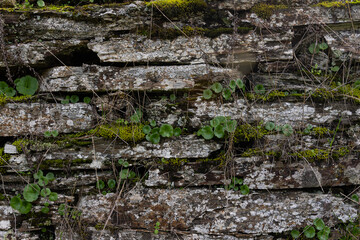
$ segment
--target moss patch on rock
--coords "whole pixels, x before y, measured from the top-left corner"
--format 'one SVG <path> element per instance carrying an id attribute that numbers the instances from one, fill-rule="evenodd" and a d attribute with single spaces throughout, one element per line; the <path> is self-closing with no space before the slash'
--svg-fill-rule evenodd
<path id="1" fill-rule="evenodd" d="M 173 18 L 177 17 L 178 18 L 188 16 L 189 14 L 198 12 L 203 10 L 208 7 L 207 6 L 206 2 L 202 0 L 157 0 L 149 2 L 146 3 L 147 7 L 151 7 L 158 8 L 164 14 L 169 18 Z"/>
<path id="2" fill-rule="evenodd" d="M 269 19 L 277 10 L 286 9 L 289 7 L 287 6 L 282 4 L 278 5 L 273 5 L 265 3 L 260 3 L 256 4 L 252 7 L 251 12 L 255 13 L 257 16 L 263 19 Z"/>
<path id="3" fill-rule="evenodd" d="M 92 130 L 89 131 L 88 134 L 94 135 L 108 139 L 113 139 L 117 138 L 122 140 L 128 143 L 136 143 L 141 141 L 145 139 L 145 135 L 142 130 L 143 126 L 143 124 L 126 124 L 110 123 L 112 124 L 107 124 L 101 125 Z"/>

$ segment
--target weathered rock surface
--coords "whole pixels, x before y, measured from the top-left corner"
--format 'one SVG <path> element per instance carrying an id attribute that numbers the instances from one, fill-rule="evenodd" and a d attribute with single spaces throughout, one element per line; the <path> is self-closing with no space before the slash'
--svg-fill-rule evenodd
<path id="1" fill-rule="evenodd" d="M 122 68 L 114 67 L 102 67 L 94 65 L 85 65 L 81 67 L 60 67 L 52 68 L 43 75 L 43 80 L 44 84 L 41 86 L 40 91 L 64 91 L 68 92 L 75 91 L 90 91 L 141 90 L 167 90 L 186 89 L 193 88 L 198 81 L 209 79 L 221 81 L 227 79 L 236 78 L 239 74 L 237 71 L 224 68 L 207 66 L 203 63 L 198 65 L 169 66 Z"/>
<path id="2" fill-rule="evenodd" d="M 267 34 L 260 37 L 257 33 L 253 32 L 246 35 L 233 35 L 225 34 L 213 39 L 198 36 L 189 38 L 183 37 L 179 37 L 174 40 L 151 40 L 144 36 L 132 35 L 124 35 L 120 38 L 113 38 L 107 41 L 94 41 L 89 43 L 88 46 L 92 51 L 96 52 L 102 62 L 138 62 L 143 63 L 148 61 L 152 62 L 175 63 L 220 63 L 225 64 L 230 61 L 233 63 L 239 63 L 260 61 L 289 60 L 293 58 L 293 52 L 290 44 L 293 32 L 290 30 L 283 33 L 277 33 Z"/>
<path id="3" fill-rule="evenodd" d="M 253 193 L 247 196 L 232 191 L 196 189 L 171 190 L 163 189 L 133 189 L 123 198 L 116 199 L 115 211 L 111 216 L 110 226 L 122 228 L 148 229 L 155 225 L 156 221 L 160 221 L 160 230 L 167 231 L 174 229 L 200 234 L 209 233 L 213 234 L 230 233 L 240 233 L 260 234 L 285 232 L 297 228 L 303 227 L 317 217 L 327 219 L 328 225 L 332 226 L 339 221 L 344 221 L 356 217 L 359 209 L 353 204 L 344 202 L 342 198 L 338 198 L 327 194 L 323 194 L 299 192 L 287 192 Z M 104 196 L 87 196 L 81 199 L 79 205 L 83 210 L 83 221 L 94 223 L 94 218 L 104 223 L 110 214 L 109 210 L 116 196 L 108 194 Z M 329 211 L 333 213 L 330 217 Z"/>
<path id="4" fill-rule="evenodd" d="M 60 133 L 67 133 L 87 130 L 91 128 L 94 122 L 96 116 L 93 114 L 91 105 L 81 103 L 64 105 L 60 104 L 36 103 L 9 103 L 1 107 L 0 130 L 0 136 L 18 136 L 31 134 L 38 135 L 43 135 L 45 131 L 49 131 L 56 130 Z"/>

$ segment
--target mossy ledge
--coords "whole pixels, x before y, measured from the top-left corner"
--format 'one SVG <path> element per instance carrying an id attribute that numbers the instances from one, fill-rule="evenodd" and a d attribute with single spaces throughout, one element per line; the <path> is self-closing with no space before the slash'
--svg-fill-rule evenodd
<path id="1" fill-rule="evenodd" d="M 310 149 L 292 153 L 290 155 L 295 157 L 299 159 L 307 160 L 309 162 L 321 161 L 328 160 L 336 160 L 348 154 L 351 151 L 346 147 L 339 147 L 341 148 L 331 149 Z"/>
<path id="2" fill-rule="evenodd" d="M 110 123 L 112 124 L 107 124 L 101 125 L 92 130 L 88 131 L 88 135 L 93 135 L 101 137 L 108 139 L 113 139 L 118 138 L 128 143 L 136 143 L 141 141 L 145 139 L 145 135 L 142 130 L 143 126 L 143 124 L 126 124 Z"/>
<path id="3" fill-rule="evenodd" d="M 350 1 L 346 0 L 348 1 L 327 1 L 321 2 L 315 5 L 315 6 L 319 6 L 328 8 L 337 7 L 344 7 L 350 5 L 360 5 L 360 0 L 354 0 Z"/>
<path id="4" fill-rule="evenodd" d="M 3 167 L 7 165 L 7 161 L 9 161 L 10 157 L 10 155 L 9 154 L 5 154 L 4 152 L 4 148 L 0 148 L 0 174 L 2 174 L 6 172 L 6 169 Z"/>
<path id="5" fill-rule="evenodd" d="M 26 95 L 22 96 L 9 97 L 1 94 L 0 97 L 0 105 L 3 105 L 7 103 L 17 102 L 18 103 L 25 102 L 29 102 L 36 99 L 34 96 L 30 96 Z"/>
<path id="6" fill-rule="evenodd" d="M 283 4 L 277 5 L 273 5 L 265 3 L 259 3 L 257 4 L 256 4 L 252 7 L 251 12 L 255 13 L 257 16 L 263 19 L 267 19 L 266 20 L 270 19 L 271 15 L 272 15 L 277 11 L 282 9 L 286 9 L 289 7 Z"/>
<path id="7" fill-rule="evenodd" d="M 148 2 L 147 1 L 146 6 L 150 8 L 151 7 L 157 8 L 168 17 L 173 18 L 177 17 L 177 18 L 189 16 L 190 14 L 202 11 L 207 8 L 207 5 L 205 1 L 201 0 L 156 0 L 154 1 Z"/>

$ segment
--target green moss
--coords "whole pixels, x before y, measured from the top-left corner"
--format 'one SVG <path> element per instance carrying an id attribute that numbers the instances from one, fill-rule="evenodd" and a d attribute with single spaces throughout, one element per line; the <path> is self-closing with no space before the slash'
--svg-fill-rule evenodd
<path id="1" fill-rule="evenodd" d="M 171 166 L 172 167 L 179 167 L 186 164 L 188 161 L 188 159 L 184 158 L 170 158 L 168 159 L 162 158 L 161 163 L 167 165 Z"/>
<path id="2" fill-rule="evenodd" d="M 263 95 L 252 93 L 246 93 L 246 98 L 251 101 L 260 100 L 267 101 L 271 101 L 276 100 L 280 98 L 285 98 L 283 97 L 289 96 L 289 93 L 285 91 L 283 91 L 273 90 Z"/>
<path id="3" fill-rule="evenodd" d="M 127 124 L 129 125 L 113 123 L 111 124 L 107 124 L 99 126 L 94 129 L 89 131 L 88 134 L 94 134 L 97 136 L 103 137 L 108 139 L 112 139 L 119 138 L 124 141 L 129 143 L 132 142 L 136 143 L 142 141 L 145 137 L 145 135 L 142 130 L 143 126 L 143 124 Z"/>
<path id="4" fill-rule="evenodd" d="M 273 5 L 265 3 L 257 3 L 259 4 L 255 4 L 253 8 L 252 7 L 251 12 L 255 13 L 258 17 L 265 19 L 269 19 L 277 10 L 285 9 L 289 8 L 287 6 L 282 4 L 280 5 Z"/>
<path id="5" fill-rule="evenodd" d="M 360 4 L 360 0 L 350 0 L 352 1 L 346 0 L 348 1 L 325 1 L 317 4 L 314 6 L 320 6 L 328 8 L 335 7 L 344 7 L 350 5 L 358 5 Z"/>
<path id="6" fill-rule="evenodd" d="M 241 155 L 241 157 L 246 157 L 259 156 L 263 155 L 262 149 L 261 151 L 259 148 L 248 148 L 250 149 L 246 149 L 245 152 L 244 151 Z"/>
<path id="7" fill-rule="evenodd" d="M 34 96 L 22 96 L 8 97 L 4 95 L 1 94 L 0 97 L 0 105 L 3 105 L 7 103 L 16 102 L 28 102 L 33 99 L 34 99 Z"/>
<path id="8" fill-rule="evenodd" d="M 328 149 L 324 150 L 320 149 L 312 149 L 296 152 L 289 155 L 291 155 L 297 157 L 297 158 L 306 160 L 310 162 L 320 161 L 332 159 L 338 159 L 348 154 L 350 150 L 346 147 L 341 147 L 337 149 Z"/>
<path id="9" fill-rule="evenodd" d="M 328 128 L 322 127 L 314 127 L 313 129 L 312 127 L 310 134 L 316 136 L 323 137 L 324 135 L 328 135 L 333 134 L 333 131 L 329 130 Z"/>
<path id="10" fill-rule="evenodd" d="M 159 8 L 167 17 L 172 18 L 176 17 L 178 18 L 182 17 L 189 16 L 189 14 L 198 12 L 204 10 L 207 6 L 206 2 L 202 0 L 154 0 L 156 1 L 147 2 L 146 5 L 151 8 L 154 4 L 154 8 Z"/>
<path id="11" fill-rule="evenodd" d="M 253 126 L 249 124 L 242 124 L 244 125 L 239 125 L 236 129 L 234 135 L 234 143 L 255 141 L 254 140 L 262 138 L 264 134 L 265 135 L 268 134 L 268 131 L 263 128 L 264 127 L 258 126 Z"/>
<path id="12" fill-rule="evenodd" d="M 324 100 L 332 99 L 335 98 L 334 91 L 332 90 L 327 89 L 323 88 L 319 88 L 317 89 L 313 92 L 312 92 L 311 96 L 314 98 Z"/>
<path id="13" fill-rule="evenodd" d="M 343 96 L 354 100 L 356 103 L 360 103 L 360 89 L 352 88 L 352 86 L 350 85 L 345 85 L 337 88 L 337 92 Z"/>
<path id="14" fill-rule="evenodd" d="M 0 192 L 0 201 L 6 200 L 5 199 L 6 197 L 2 194 Z"/>
<path id="15" fill-rule="evenodd" d="M 22 153 L 23 151 L 23 147 L 26 148 L 27 148 L 31 141 L 27 139 L 23 139 L 22 138 L 18 139 L 11 144 L 15 146 L 16 146 L 18 153 Z"/>
<path id="16" fill-rule="evenodd" d="M 7 172 L 5 171 L 7 170 L 3 167 L 6 165 L 10 158 L 10 155 L 9 154 L 5 154 L 4 152 L 4 148 L 0 148 L 0 174 Z"/>

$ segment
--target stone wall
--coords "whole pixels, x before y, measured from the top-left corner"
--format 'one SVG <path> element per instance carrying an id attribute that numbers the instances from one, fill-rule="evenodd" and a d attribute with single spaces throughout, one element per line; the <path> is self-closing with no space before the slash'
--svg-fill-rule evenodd
<path id="1" fill-rule="evenodd" d="M 0 65 L 1 80 L 13 87 L 15 79 L 28 75 L 38 78 L 40 88 L 33 97 L 6 97 L 1 94 L 0 137 L 0 239 L 166 239 L 291 239 L 291 230 L 301 231 L 319 217 L 331 228 L 330 239 L 359 239 L 359 205 L 355 195 L 360 193 L 360 104 L 360 37 L 360 4 L 309 0 L 284 1 L 248 0 L 179 0 L 157 1 L 152 4 L 144 1 L 68 6 L 48 5 L 44 8 L 0 7 L 1 58 Z M 33 201 L 30 212 L 23 214 L 13 208 L 16 199 L 23 199 L 29 182 L 44 185 L 58 196 L 50 202 L 46 193 Z M 225 132 L 225 137 L 206 137 L 203 128 L 220 115 L 237 122 L 237 130 Z M 153 143 L 155 136 L 145 136 L 142 127 L 151 123 L 159 127 L 165 124 L 181 129 L 181 136 L 161 137 L 158 143 Z M 207 98 L 205 92 L 218 82 L 231 96 L 211 90 L 212 96 Z M 48 183 L 38 173 L 42 171 L 43 175 L 53 173 L 56 178 Z M 237 79 L 243 80 L 244 87 L 232 86 Z M 66 103 L 66 96 L 78 95 L 80 102 L 75 97 Z M 235 177 L 244 182 L 230 186 Z M 91 97 L 91 102 L 83 101 L 83 97 Z M 21 200 L 24 208 L 29 201 Z M 247 195 L 245 185 L 251 190 Z"/>

